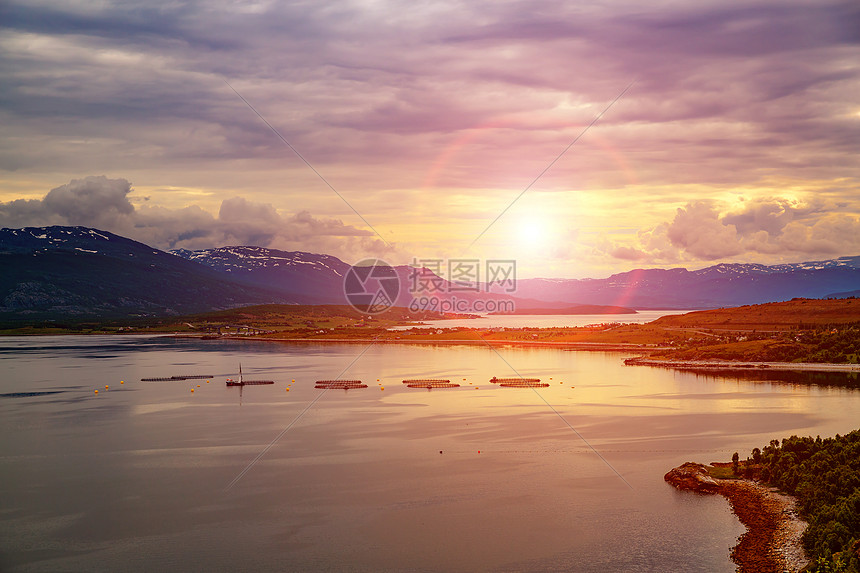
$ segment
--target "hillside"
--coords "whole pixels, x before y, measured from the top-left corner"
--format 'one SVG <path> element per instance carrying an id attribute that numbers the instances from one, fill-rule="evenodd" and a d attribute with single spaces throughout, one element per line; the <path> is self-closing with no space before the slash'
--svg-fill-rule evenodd
<path id="1" fill-rule="evenodd" d="M 250 246 L 230 246 L 221 248 L 191 251 L 186 249 L 172 250 L 172 254 L 215 270 L 238 283 L 274 290 L 283 295 L 317 301 L 328 304 L 346 304 L 343 288 L 344 276 L 351 266 L 336 257 L 303 252 L 293 252 Z"/>
<path id="2" fill-rule="evenodd" d="M 297 297 L 289 297 L 258 287 L 249 287 L 224 278 L 216 271 L 111 233 L 82 227 L 45 227 L 0 230 L 0 265 L 5 270 L 0 276 L 0 322 L 34 322 L 67 318 L 95 318 L 174 315 L 259 303 L 276 302 L 289 303 L 310 301 Z"/>
<path id="3" fill-rule="evenodd" d="M 860 299 L 797 299 L 789 301 L 692 312 L 681 315 L 665 316 L 653 322 L 653 325 L 665 327 L 705 328 L 736 331 L 747 330 L 800 330 L 818 327 L 844 325 L 855 323 L 860 324 Z"/>

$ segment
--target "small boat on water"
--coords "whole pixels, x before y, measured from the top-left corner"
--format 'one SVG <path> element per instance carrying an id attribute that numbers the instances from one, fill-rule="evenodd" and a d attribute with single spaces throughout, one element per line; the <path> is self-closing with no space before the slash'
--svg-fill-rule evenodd
<path id="1" fill-rule="evenodd" d="M 238 380 L 230 378 L 226 379 L 226 386 L 235 386 L 258 385 L 271 385 L 275 382 L 271 380 L 244 380 L 242 372 L 242 368 L 240 363 L 239 368 L 239 376 Z"/>

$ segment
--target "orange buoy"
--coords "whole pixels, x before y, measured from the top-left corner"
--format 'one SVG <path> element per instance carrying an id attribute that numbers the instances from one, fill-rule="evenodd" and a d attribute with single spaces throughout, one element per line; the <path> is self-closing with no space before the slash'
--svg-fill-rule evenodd
<path id="1" fill-rule="evenodd" d="M 194 391 L 193 387 L 191 390 L 191 393 L 195 392 Z"/>
<path id="2" fill-rule="evenodd" d="M 290 390 L 290 388 L 286 388 L 286 392 L 289 392 Z"/>
<path id="3" fill-rule="evenodd" d="M 199 388 L 200 386 L 198 383 L 197 387 Z"/>
<path id="4" fill-rule="evenodd" d="M 383 391 L 384 391 L 384 387 L 379 388 Z"/>
<path id="5" fill-rule="evenodd" d="M 124 384 L 124 381 L 121 381 L 120 384 Z"/>
<path id="6" fill-rule="evenodd" d="M 105 385 L 105 389 L 108 389 L 110 387 L 107 385 Z"/>
<path id="7" fill-rule="evenodd" d="M 292 379 L 291 382 L 295 382 L 295 379 Z"/>
<path id="8" fill-rule="evenodd" d="M 98 395 L 98 390 L 97 389 L 94 391 L 96 395 L 97 393 Z"/>

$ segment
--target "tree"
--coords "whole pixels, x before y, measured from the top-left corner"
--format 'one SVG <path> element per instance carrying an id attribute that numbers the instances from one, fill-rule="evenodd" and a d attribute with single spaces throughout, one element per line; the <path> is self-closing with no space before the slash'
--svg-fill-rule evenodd
<path id="1" fill-rule="evenodd" d="M 739 456 L 738 452 L 735 452 L 732 457 L 732 466 L 733 472 L 737 475 L 739 472 Z"/>

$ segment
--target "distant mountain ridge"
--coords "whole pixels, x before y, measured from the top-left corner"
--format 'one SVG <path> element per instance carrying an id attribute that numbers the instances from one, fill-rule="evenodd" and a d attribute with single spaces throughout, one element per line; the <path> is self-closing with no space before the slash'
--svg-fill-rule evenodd
<path id="1" fill-rule="evenodd" d="M 52 227 L 0 229 L 0 276 L 0 320 L 47 320 L 66 317 L 124 317 L 174 315 L 271 302 L 291 303 L 308 301 L 299 297 L 290 297 L 264 288 L 251 288 L 231 280 L 215 270 L 180 258 L 113 233 L 82 227 Z"/>
<path id="2" fill-rule="evenodd" d="M 613 275 L 605 279 L 521 279 L 517 285 L 517 296 L 545 300 L 557 300 L 580 304 L 622 305 L 638 308 L 690 309 L 765 303 L 799 297 L 820 298 L 847 294 L 860 288 L 860 256 L 821 261 L 772 265 L 733 263 L 723 263 L 693 271 L 682 268 L 664 269 L 638 269 Z"/>
<path id="3" fill-rule="evenodd" d="M 287 295 L 313 299 L 332 304 L 347 304 L 343 289 L 343 277 L 351 266 L 333 256 L 299 252 L 292 252 L 253 246 L 229 246 L 214 249 L 194 250 L 180 249 L 169 251 L 174 255 L 230 275 L 232 279 L 242 284 L 273 289 Z"/>
<path id="4" fill-rule="evenodd" d="M 749 263 L 723 263 L 693 271 L 684 268 L 662 269 L 639 269 L 613 275 L 604 279 L 518 279 L 515 293 L 506 293 L 501 288 L 481 286 L 480 292 L 467 292 L 450 289 L 451 283 L 439 277 L 442 292 L 434 293 L 443 299 L 475 300 L 479 298 L 514 301 L 521 308 L 562 308 L 577 305 L 593 305 L 664 309 L 696 309 L 764 303 L 800 297 L 818 298 L 849 295 L 860 288 L 860 256 L 820 261 L 772 265 Z M 340 280 L 350 266 L 336 257 L 299 252 L 290 252 L 254 247 L 225 247 L 198 251 L 171 251 L 176 254 L 226 272 L 250 284 L 282 288 L 295 295 L 327 297 L 333 302 L 344 303 Z M 398 305 L 408 305 L 412 298 L 407 291 L 413 269 L 402 264 L 395 267 L 402 284 Z"/>
<path id="5" fill-rule="evenodd" d="M 186 259 L 201 262 L 224 272 L 240 271 L 241 272 L 256 269 L 270 269 L 284 267 L 299 269 L 305 267 L 318 271 L 331 270 L 338 276 L 343 276 L 348 268 L 348 264 L 333 256 L 327 255 L 321 255 L 298 251 L 292 252 L 253 246 L 226 246 L 221 248 L 200 250 L 176 249 L 168 252 Z"/>
<path id="6" fill-rule="evenodd" d="M 113 233 L 84 227 L 51 227 L 0 230 L 0 264 L 5 272 L 0 275 L 0 319 L 35 320 L 62 317 L 107 317 L 182 314 L 268 303 L 345 304 L 343 282 L 350 265 L 334 256 L 245 246 L 234 246 L 193 251 L 181 249 L 167 253 Z M 406 306 L 425 295 L 472 304 L 477 300 L 510 301 L 521 309 L 561 309 L 585 304 L 644 309 L 703 309 L 787 300 L 798 297 L 856 296 L 860 291 L 860 257 L 843 257 L 831 260 L 774 265 L 724 263 L 693 271 L 682 268 L 633 270 L 601 279 L 518 279 L 515 292 L 508 293 L 495 286 L 471 292 L 456 288 L 442 277 L 437 279 L 442 291 L 409 293 L 415 269 L 405 265 L 395 266 L 402 288 L 395 304 Z M 475 312 L 469 307 L 461 312 Z"/>

